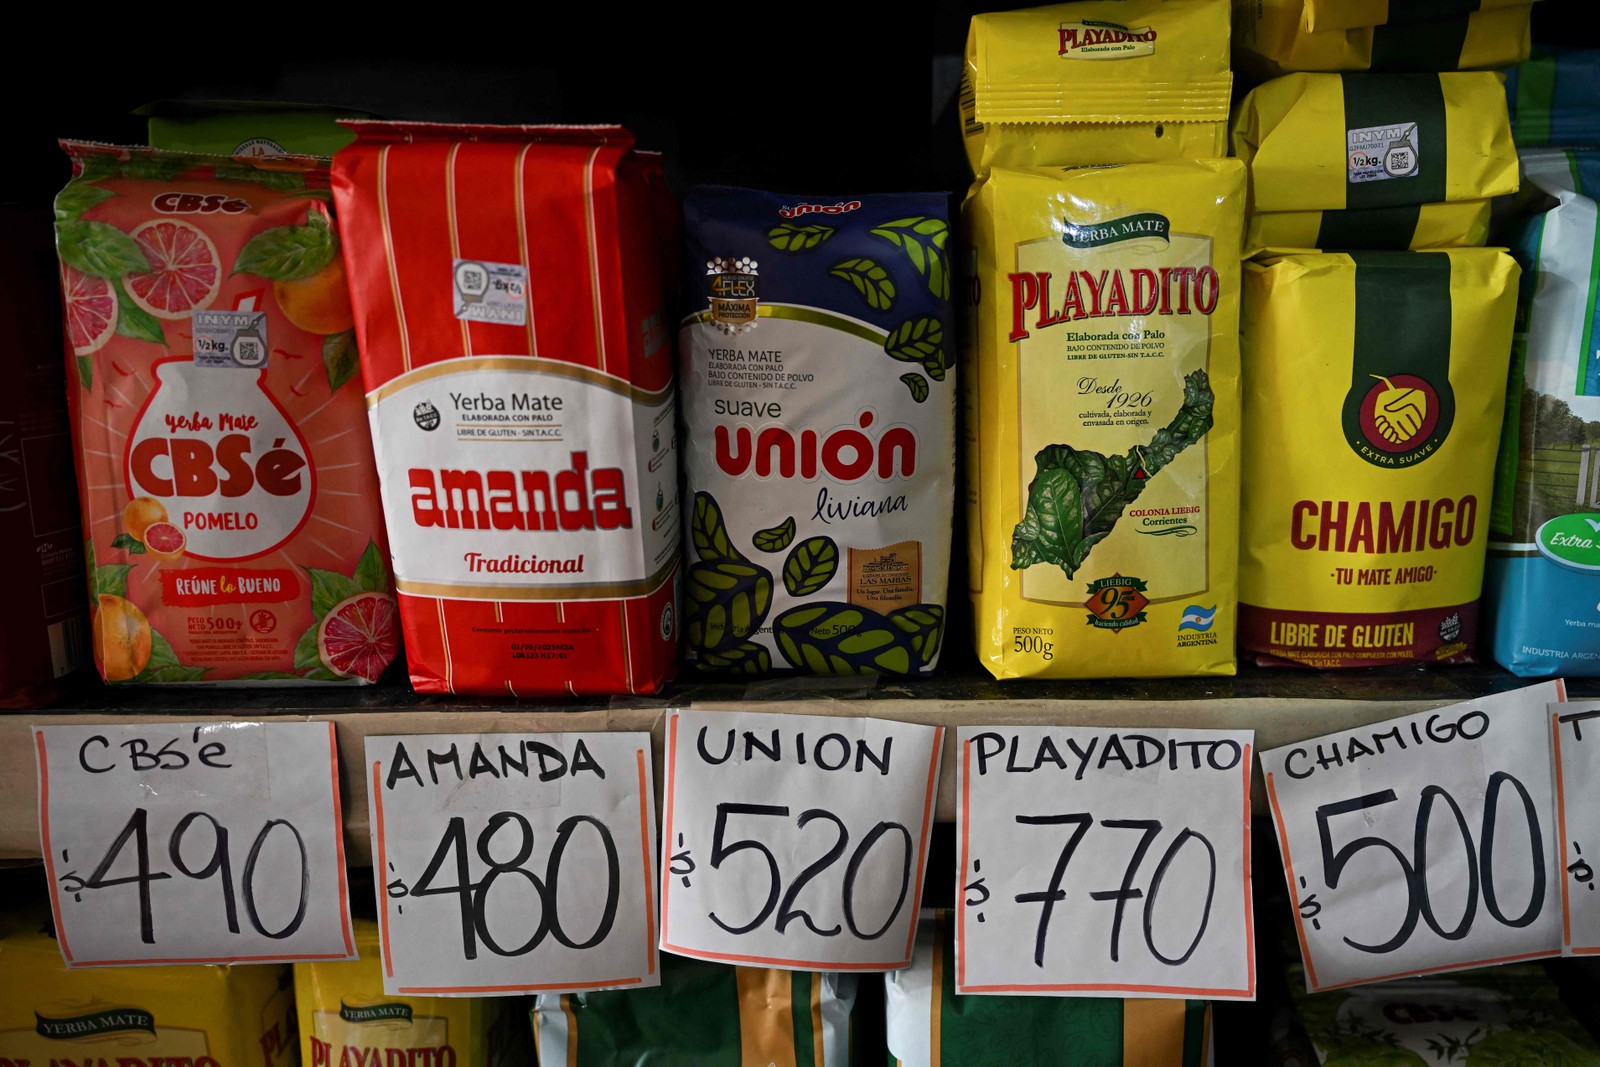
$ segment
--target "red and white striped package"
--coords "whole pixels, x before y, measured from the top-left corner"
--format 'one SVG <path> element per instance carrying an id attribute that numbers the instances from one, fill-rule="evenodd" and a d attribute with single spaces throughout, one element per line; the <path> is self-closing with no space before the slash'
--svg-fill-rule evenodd
<path id="1" fill-rule="evenodd" d="M 528 695 L 652 692 L 671 675 L 677 648 L 675 601 L 679 539 L 673 366 L 650 188 L 629 134 L 620 127 L 500 127 L 349 121 L 358 139 L 335 156 L 333 175 L 412 683 L 418 691 Z"/>

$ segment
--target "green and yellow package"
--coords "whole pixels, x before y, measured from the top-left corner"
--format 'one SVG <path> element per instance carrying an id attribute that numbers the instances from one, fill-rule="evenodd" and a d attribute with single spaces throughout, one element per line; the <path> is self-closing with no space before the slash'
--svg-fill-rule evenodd
<path id="1" fill-rule="evenodd" d="M 1255 213 L 1247 218 L 1244 254 L 1248 259 L 1259 254 L 1315 250 L 1412 250 L 1482 246 L 1487 240 L 1491 217 L 1491 202 L 1484 200 L 1361 209 Z"/>
<path id="2" fill-rule="evenodd" d="M 1377 26 L 1393 23 L 1425 22 L 1468 15 L 1473 12 L 1525 6 L 1534 0 L 1304 0 L 1304 23 L 1308 31 L 1316 32 Z"/>
<path id="3" fill-rule="evenodd" d="M 1234 60 L 1238 69 L 1257 79 L 1298 71 L 1361 71 L 1420 72 L 1491 70 L 1512 66 L 1527 58 L 1531 51 L 1530 8 L 1527 3 L 1430 19 L 1311 32 L 1306 26 L 1306 0 L 1234 0 Z"/>

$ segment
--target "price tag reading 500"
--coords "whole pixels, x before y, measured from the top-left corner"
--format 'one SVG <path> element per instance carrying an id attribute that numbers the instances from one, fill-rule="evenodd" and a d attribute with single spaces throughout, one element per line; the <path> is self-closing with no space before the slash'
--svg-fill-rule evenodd
<path id="1" fill-rule="evenodd" d="M 654 933 L 655 826 L 648 734 L 385 735 L 366 739 L 385 991 L 386 995 L 479 996 L 658 985 Z"/>
<path id="2" fill-rule="evenodd" d="M 333 728 L 332 723 L 238 723 L 59 726 L 36 728 L 42 849 L 48 870 L 59 945 L 69 967 L 348 959 L 356 957 L 349 922 Z"/>
<path id="3" fill-rule="evenodd" d="M 1562 683 L 1554 681 L 1263 752 L 1261 760 L 1291 894 L 1310 992 L 1413 975 L 1555 955 L 1561 951 L 1560 882 L 1547 703 L 1564 700 Z"/>
<path id="4" fill-rule="evenodd" d="M 668 716 L 666 793 L 661 948 L 697 958 L 797 969 L 834 970 L 888 970 L 909 966 L 925 865 L 943 732 L 940 728 L 868 719 L 687 711 Z"/>

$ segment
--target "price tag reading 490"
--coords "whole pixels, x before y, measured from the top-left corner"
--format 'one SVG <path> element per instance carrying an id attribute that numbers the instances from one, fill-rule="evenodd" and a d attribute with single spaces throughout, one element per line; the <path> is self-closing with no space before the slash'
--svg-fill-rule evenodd
<path id="1" fill-rule="evenodd" d="M 1315 739 L 1263 753 L 1261 761 L 1296 917 L 1308 988 L 1312 992 L 1412 975 L 1544 957 L 1561 952 L 1561 902 L 1548 703 L 1565 700 L 1563 685 L 1554 681 Z"/>
<path id="2" fill-rule="evenodd" d="M 324 722 L 54 726 L 36 728 L 42 850 L 48 871 L 59 946 L 69 967 L 352 959 L 356 956 L 349 918 L 333 724 Z"/>
<path id="3" fill-rule="evenodd" d="M 649 734 L 506 734 L 369 736 L 366 749 L 385 994 L 395 995 L 472 996 L 658 986 L 654 938 L 655 820 Z"/>
<path id="4" fill-rule="evenodd" d="M 959 863 L 955 989 L 958 993 L 1221 998 L 1249 999 L 1255 992 L 1249 862 L 1250 731 L 999 726 L 962 728 L 959 733 L 957 848 Z"/>
<path id="5" fill-rule="evenodd" d="M 661 948 L 670 952 L 705 959 L 810 970 L 888 970 L 909 966 L 929 840 L 943 729 L 874 719 L 683 711 L 669 714 L 662 884 Z"/>

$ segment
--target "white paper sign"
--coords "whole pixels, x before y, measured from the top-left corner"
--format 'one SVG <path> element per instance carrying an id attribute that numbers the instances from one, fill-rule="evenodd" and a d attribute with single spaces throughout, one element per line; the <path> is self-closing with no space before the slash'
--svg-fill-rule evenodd
<path id="1" fill-rule="evenodd" d="M 1251 731 L 1004 727 L 962 727 L 959 732 L 957 847 L 961 865 L 956 918 L 956 989 L 959 993 L 1252 999 L 1255 988 L 1249 860 Z"/>
<path id="2" fill-rule="evenodd" d="M 1561 904 L 1547 703 L 1565 699 L 1561 682 L 1548 682 L 1263 752 L 1261 760 L 1291 896 L 1310 992 L 1402 977 L 1556 955 L 1561 950 Z"/>
<path id="3" fill-rule="evenodd" d="M 675 710 L 668 719 L 661 949 L 698 958 L 794 969 L 888 971 L 910 963 L 932 820 L 943 729 L 874 719 Z"/>
<path id="4" fill-rule="evenodd" d="M 655 947 L 655 812 L 648 733 L 536 734 L 369 736 L 366 751 L 385 993 L 390 995 L 477 996 L 645 987 L 660 984 Z"/>
<path id="5" fill-rule="evenodd" d="M 61 952 L 72 967 L 184 963 L 271 962 L 356 959 L 349 917 L 333 723 L 322 722 L 226 722 L 37 727 L 34 731 L 38 768 L 41 839 Z"/>
<path id="6" fill-rule="evenodd" d="M 1562 869 L 1563 947 L 1564 955 L 1600 955 L 1600 858 L 1600 700 L 1551 705 L 1548 709 L 1556 764 L 1557 835 L 1560 842 L 1559 864 Z"/>

